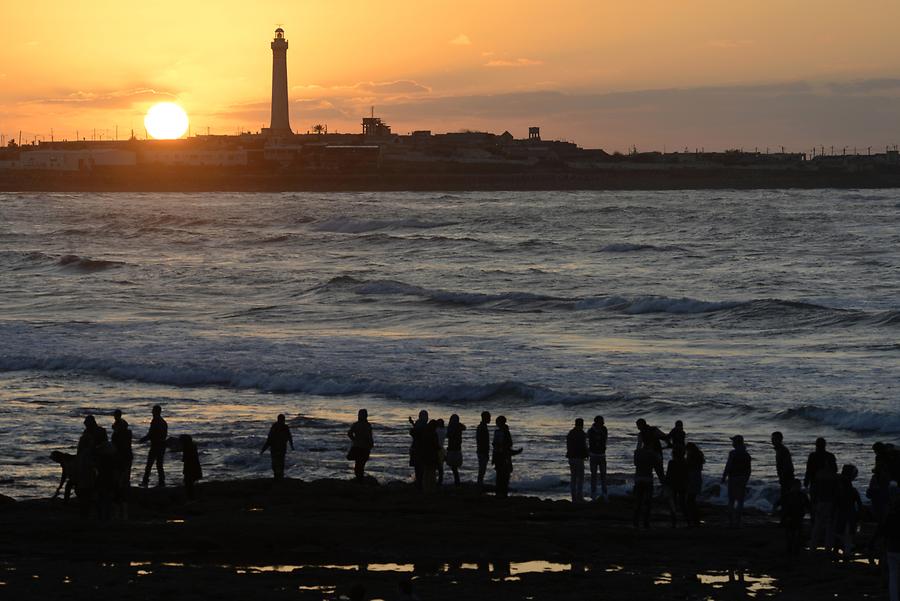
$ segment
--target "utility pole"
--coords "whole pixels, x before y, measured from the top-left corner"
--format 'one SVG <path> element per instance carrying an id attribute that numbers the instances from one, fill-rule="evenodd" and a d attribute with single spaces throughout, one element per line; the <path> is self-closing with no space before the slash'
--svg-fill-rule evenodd
<path id="1" fill-rule="evenodd" d="M 118 141 L 118 126 L 116 123 L 115 130 L 115 140 Z"/>
<path id="2" fill-rule="evenodd" d="M 51 128 L 51 142 L 53 142 L 55 141 L 54 136 L 54 130 L 55 129 Z"/>

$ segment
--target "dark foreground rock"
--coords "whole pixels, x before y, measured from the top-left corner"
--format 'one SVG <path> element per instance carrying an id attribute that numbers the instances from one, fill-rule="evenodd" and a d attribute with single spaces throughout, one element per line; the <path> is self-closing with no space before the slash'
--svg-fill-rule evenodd
<path id="1" fill-rule="evenodd" d="M 381 486 L 340 481 L 286 482 L 276 486 L 265 480 L 202 483 L 196 501 L 187 504 L 180 489 L 134 490 L 129 520 L 81 521 L 75 503 L 28 501 L 0 506 L 0 599 L 335 599 L 348 594 L 355 585 L 366 588 L 366 599 L 402 599 L 397 582 L 411 579 L 417 598 L 424 600 L 461 599 L 767 599 L 883 599 L 885 587 L 879 570 L 860 557 L 854 562 L 836 562 L 820 553 L 788 558 L 778 524 L 762 514 L 750 516 L 742 529 L 729 529 L 723 511 L 708 507 L 702 528 L 672 528 L 660 503 L 650 531 L 633 529 L 628 499 L 585 505 L 523 497 L 498 500 L 466 487 L 426 497 L 403 483 Z"/>

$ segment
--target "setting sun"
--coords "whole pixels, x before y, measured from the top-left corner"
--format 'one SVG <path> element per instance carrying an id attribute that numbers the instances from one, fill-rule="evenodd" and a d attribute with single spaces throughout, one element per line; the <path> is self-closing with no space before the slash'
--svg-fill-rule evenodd
<path id="1" fill-rule="evenodd" d="M 153 105 L 148 111 L 144 120 L 145 127 L 150 136 L 156 139 L 176 139 L 181 137 L 187 132 L 189 123 L 188 117 L 183 108 L 173 102 L 163 102 Z"/>

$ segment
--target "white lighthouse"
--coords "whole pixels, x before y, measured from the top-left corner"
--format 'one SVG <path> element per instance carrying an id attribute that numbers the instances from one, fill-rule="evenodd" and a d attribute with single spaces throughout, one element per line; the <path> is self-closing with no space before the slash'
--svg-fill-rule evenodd
<path id="1" fill-rule="evenodd" d="M 271 109 L 271 121 L 267 134 L 274 136 L 286 136 L 292 134 L 289 119 L 287 76 L 287 65 L 286 58 L 288 43 L 284 36 L 284 30 L 279 27 L 275 32 L 275 37 L 271 43 L 271 47 L 273 55 Z"/>

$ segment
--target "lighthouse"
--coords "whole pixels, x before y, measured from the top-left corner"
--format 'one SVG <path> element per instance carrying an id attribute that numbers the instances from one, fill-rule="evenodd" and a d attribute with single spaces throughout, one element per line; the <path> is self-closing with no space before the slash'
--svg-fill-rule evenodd
<path id="1" fill-rule="evenodd" d="M 267 133 L 274 136 L 292 135 L 289 119 L 287 76 L 287 63 L 286 58 L 288 43 L 284 36 L 284 30 L 279 27 L 275 32 L 275 37 L 271 43 L 271 47 L 273 55 L 271 109 L 271 118 L 270 127 Z"/>

